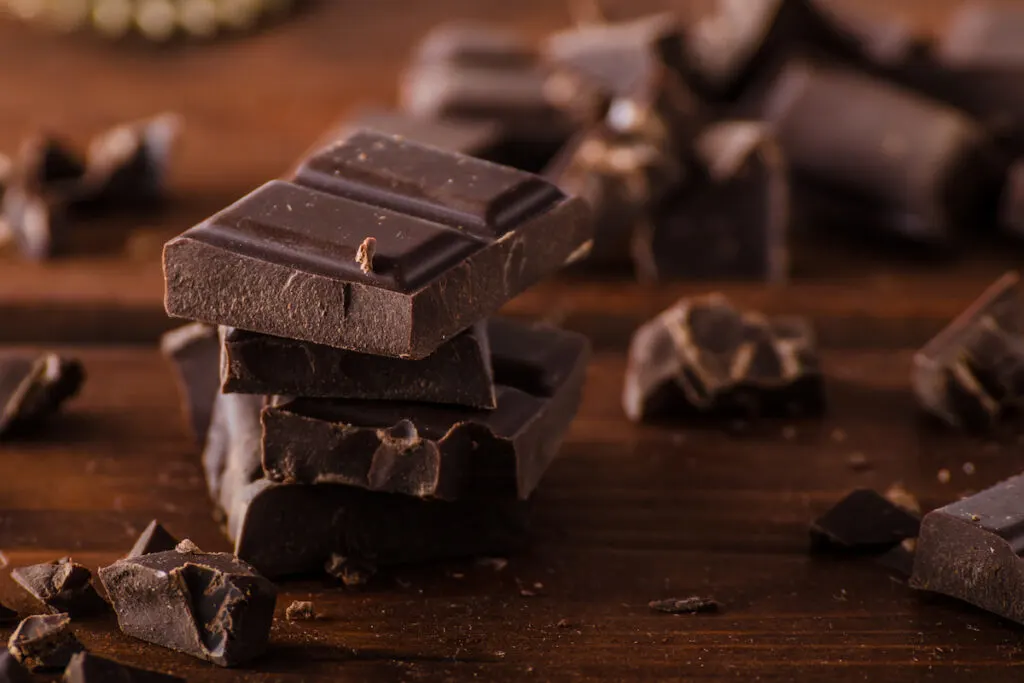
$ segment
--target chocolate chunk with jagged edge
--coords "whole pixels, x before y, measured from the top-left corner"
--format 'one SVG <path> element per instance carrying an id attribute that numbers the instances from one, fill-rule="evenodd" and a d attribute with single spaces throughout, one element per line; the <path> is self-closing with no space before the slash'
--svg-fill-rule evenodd
<path id="1" fill-rule="evenodd" d="M 64 358 L 53 353 L 12 352 L 0 353 L 0 435 L 17 433 L 35 428 L 46 418 L 55 413 L 66 400 L 77 394 L 85 378 L 84 370 L 79 360 Z"/>
<path id="2" fill-rule="evenodd" d="M 1020 409 L 1024 402 L 1024 300 L 1021 296 L 1019 274 L 1010 271 L 994 283 L 970 306 L 914 355 L 911 381 L 919 403 L 926 411 L 952 426 L 975 430 L 984 430 L 991 427 L 1007 411 Z"/>
<path id="3" fill-rule="evenodd" d="M 19 621 L 18 613 L 14 610 L 0 603 L 0 625 L 13 624 Z"/>
<path id="4" fill-rule="evenodd" d="M 419 63 L 441 63 L 500 68 L 512 68 L 535 65 L 539 59 L 537 51 L 524 36 L 504 26 L 483 22 L 461 20 L 446 22 L 435 26 L 420 40 L 410 60 Z"/>
<path id="5" fill-rule="evenodd" d="M 563 264 L 591 240 L 590 214 L 583 200 L 569 198 L 541 178 L 506 167 L 364 131 L 309 158 L 296 175 L 296 183 L 274 181 L 165 245 L 166 310 L 172 315 L 378 355 L 421 358 Z M 363 273 L 354 257 L 365 237 L 376 238 L 373 273 Z"/>
<path id="6" fill-rule="evenodd" d="M 221 346 L 216 326 L 199 323 L 191 323 L 165 333 L 161 339 L 161 352 L 170 361 L 175 372 L 175 377 L 190 430 L 197 443 L 203 444 L 209 427 L 214 398 L 219 390 L 220 379 L 219 374 Z"/>
<path id="7" fill-rule="evenodd" d="M 179 552 L 194 548 L 183 543 L 175 550 L 123 559 L 99 570 L 99 575 L 116 612 L 120 629 L 127 635 L 225 666 L 239 665 L 258 657 L 266 648 L 277 595 L 275 586 L 248 564 L 227 553 Z"/>
<path id="8" fill-rule="evenodd" d="M 684 417 L 702 413 L 729 415 L 756 415 L 819 414 L 824 408 L 823 381 L 812 328 L 804 318 L 783 316 L 768 319 L 763 314 L 736 310 L 720 293 L 706 296 L 683 299 L 637 330 L 631 341 L 623 395 L 623 406 L 628 417 L 633 421 Z"/>
<path id="9" fill-rule="evenodd" d="M 63 683 L 184 683 L 185 679 L 167 674 L 145 670 L 121 664 L 115 661 L 86 652 L 79 652 L 73 656 L 65 670 L 63 679 Z"/>
<path id="10" fill-rule="evenodd" d="M 4 649 L 0 652 L 0 683 L 31 683 L 32 677 L 29 673 L 8 650 Z"/>
<path id="11" fill-rule="evenodd" d="M 66 666 L 73 655 L 84 649 L 70 628 L 70 617 L 66 614 L 52 614 L 50 615 L 33 615 L 22 620 L 10 637 L 8 644 L 8 650 L 23 666 L 33 672 L 60 669 Z"/>
<path id="12" fill-rule="evenodd" d="M 54 562 L 14 568 L 11 572 L 11 578 L 53 614 L 66 613 L 74 617 L 95 613 L 105 609 L 106 604 L 97 593 L 91 582 L 92 573 L 88 568 L 73 562 L 70 558 L 66 557 Z"/>
<path id="13" fill-rule="evenodd" d="M 180 542 L 170 534 L 155 518 L 148 524 L 127 555 L 128 559 L 159 552 L 173 550 Z"/>
<path id="14" fill-rule="evenodd" d="M 589 344 L 585 338 L 575 333 L 493 319 L 487 323 L 495 375 L 497 403 L 495 410 L 483 411 L 454 406 L 393 402 L 303 398 L 278 401 L 263 409 L 263 470 L 270 480 L 294 484 L 343 484 L 377 491 L 448 500 L 487 496 L 528 498 L 553 459 L 579 406 Z"/>
<path id="15" fill-rule="evenodd" d="M 868 489 L 857 489 L 848 494 L 812 523 L 810 531 L 813 546 L 817 548 L 835 548 L 847 550 L 881 551 L 897 546 L 905 539 L 916 537 L 920 526 L 920 518 L 915 514 L 891 502 L 876 491 Z"/>
<path id="16" fill-rule="evenodd" d="M 221 367 L 221 390 L 226 393 L 273 394 L 292 396 L 427 402 L 493 409 L 496 403 L 486 323 L 479 323 L 441 346 L 432 354 L 421 360 L 396 359 L 342 350 L 326 346 L 226 328 L 223 332 L 223 351 Z"/>
<path id="17" fill-rule="evenodd" d="M 974 225 L 993 208 L 1003 172 L 989 136 L 977 122 L 956 109 L 885 81 L 852 71 L 795 61 L 780 74 L 763 104 L 762 115 L 771 126 L 793 172 L 795 180 L 833 198 L 836 204 L 877 216 L 874 229 L 927 245 L 946 245 L 959 232 Z"/>
<path id="18" fill-rule="evenodd" d="M 1024 624 L 1024 564 L 1020 555 L 1024 547 L 1024 475 L 1018 475 L 973 495 L 932 511 L 923 518 L 917 543 L 910 585 L 915 588 L 951 596 L 1016 622 Z"/>
<path id="19" fill-rule="evenodd" d="M 697 138 L 695 149 L 702 173 L 672 199 L 665 201 L 633 235 L 632 252 L 638 276 L 648 280 L 688 278 L 755 279 L 776 282 L 787 279 L 789 268 L 790 199 L 787 166 L 782 152 L 766 126 L 752 122 L 723 122 L 709 127 Z"/>
<path id="20" fill-rule="evenodd" d="M 178 115 L 165 113 L 146 120 L 117 126 L 93 138 L 87 152 L 84 182 L 86 186 L 85 202 L 113 207 L 149 205 L 162 199 L 166 191 L 166 179 L 170 154 L 181 127 L 181 119 Z"/>

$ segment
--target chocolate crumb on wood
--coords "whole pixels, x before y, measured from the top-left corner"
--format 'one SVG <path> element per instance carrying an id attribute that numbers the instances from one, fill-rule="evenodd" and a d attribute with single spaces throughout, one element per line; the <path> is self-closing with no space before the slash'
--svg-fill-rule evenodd
<path id="1" fill-rule="evenodd" d="M 691 614 L 717 612 L 720 608 L 720 604 L 714 597 L 693 596 L 684 598 L 673 598 L 654 600 L 648 603 L 649 608 L 654 611 L 672 614 Z"/>
<path id="2" fill-rule="evenodd" d="M 309 601 L 294 601 L 287 606 L 285 615 L 288 621 L 306 620 L 313 620 L 317 618 L 317 614 L 315 610 L 313 602 Z"/>

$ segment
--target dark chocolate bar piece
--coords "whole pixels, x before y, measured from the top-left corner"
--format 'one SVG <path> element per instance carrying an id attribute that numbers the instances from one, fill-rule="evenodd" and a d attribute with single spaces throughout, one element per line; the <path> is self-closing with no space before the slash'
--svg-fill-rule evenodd
<path id="1" fill-rule="evenodd" d="M 191 323 L 165 333 L 161 339 L 161 352 L 171 362 L 189 427 L 195 441 L 200 444 L 205 443 L 214 399 L 219 390 L 220 379 L 219 374 L 221 347 L 216 326 L 199 323 Z"/>
<path id="2" fill-rule="evenodd" d="M 921 519 L 915 514 L 891 502 L 882 495 L 871 489 L 857 489 L 848 494 L 811 524 L 811 537 L 813 546 L 855 550 L 880 551 L 898 546 L 904 539 L 917 537 Z"/>
<path id="3" fill-rule="evenodd" d="M 0 683 L 31 683 L 32 679 L 31 675 L 5 647 L 0 653 Z"/>
<path id="4" fill-rule="evenodd" d="M 479 323 L 441 346 L 432 354 L 421 360 L 404 360 L 341 350 L 332 347 L 231 329 L 224 330 L 221 370 L 221 390 L 225 393 L 237 393 L 400 401 L 417 401 L 492 409 L 496 404 L 486 324 Z"/>
<path id="5" fill-rule="evenodd" d="M 16 623 L 19 621 L 18 614 L 16 611 L 0 603 L 0 625 L 6 625 Z"/>
<path id="6" fill-rule="evenodd" d="M 697 413 L 770 415 L 820 413 L 824 405 L 822 377 L 815 346 L 814 331 L 805 319 L 794 317 L 767 318 L 759 313 L 737 311 L 720 293 L 682 300 L 636 331 L 631 342 L 623 395 L 623 406 L 628 417 L 635 421 L 693 415 Z"/>
<path id="7" fill-rule="evenodd" d="M 20 664 L 31 671 L 45 671 L 64 668 L 74 654 L 84 649 L 70 628 L 70 617 L 66 614 L 52 614 L 50 615 L 35 615 L 25 618 L 17 627 L 8 640 L 8 650 Z"/>
<path id="8" fill-rule="evenodd" d="M 976 122 L 956 109 L 881 80 L 846 70 L 795 61 L 783 71 L 762 108 L 796 176 L 810 178 L 816 185 L 878 213 L 899 216 L 903 220 L 886 222 L 899 228 L 902 237 L 930 244 L 944 244 L 957 230 L 973 225 L 993 201 L 1001 178 L 995 177 L 1000 170 L 989 137 Z"/>
<path id="9" fill-rule="evenodd" d="M 944 594 L 967 602 L 1016 622 L 1024 624 L 1024 565 L 1020 555 L 1024 547 L 1024 496 L 1024 476 L 1018 475 L 981 492 L 930 512 L 923 518 L 917 543 L 911 585 L 915 588 Z"/>
<path id="10" fill-rule="evenodd" d="M 77 394 L 85 377 L 84 369 L 79 361 L 60 357 L 52 353 L 35 353 L 7 352 L 0 355 L 0 435 L 34 428 L 44 419 L 57 411 L 63 402 Z"/>
<path id="11" fill-rule="evenodd" d="M 104 609 L 107 605 L 97 593 L 91 582 L 92 574 L 89 569 L 72 561 L 69 556 L 53 562 L 14 568 L 11 573 L 11 578 L 53 614 L 66 613 L 74 617 L 95 613 Z"/>
<path id="12" fill-rule="evenodd" d="M 86 187 L 84 200 L 92 205 L 101 204 L 112 207 L 144 206 L 162 200 L 166 191 L 166 179 L 170 155 L 182 125 L 181 116 L 166 113 L 142 121 L 119 125 L 93 138 L 87 151 L 85 175 L 83 181 Z"/>
<path id="13" fill-rule="evenodd" d="M 133 558 L 158 552 L 173 550 L 180 542 L 170 534 L 155 518 L 147 526 L 137 540 L 128 554 L 127 558 Z"/>
<path id="14" fill-rule="evenodd" d="M 538 62 L 538 52 L 524 36 L 506 27 L 489 23 L 463 20 L 442 23 L 431 29 L 422 39 L 415 49 L 411 61 L 418 63 L 441 63 L 500 68 L 530 67 Z"/>
<path id="15" fill-rule="evenodd" d="M 120 629 L 127 635 L 225 666 L 241 665 L 262 654 L 266 647 L 276 601 L 276 587 L 248 564 L 227 553 L 203 553 L 193 545 L 184 541 L 174 550 L 123 559 L 99 570 L 99 575 L 115 609 Z"/>
<path id="16" fill-rule="evenodd" d="M 999 218 L 1000 224 L 1005 230 L 1019 238 L 1024 238 L 1024 159 L 1018 159 L 1009 167 L 1001 201 Z"/>
<path id="17" fill-rule="evenodd" d="M 263 469 L 268 479 L 288 483 L 311 484 L 334 483 L 418 497 L 450 500 L 491 495 L 527 499 L 554 457 L 579 404 L 589 344 L 583 336 L 548 328 L 533 328 L 499 319 L 488 322 L 489 337 L 495 339 L 492 354 L 495 371 L 497 403 L 495 410 L 483 411 L 454 406 L 389 402 L 299 398 L 276 403 L 263 410 Z"/>
<path id="18" fill-rule="evenodd" d="M 184 683 L 185 679 L 176 676 L 141 669 L 121 664 L 115 661 L 86 652 L 79 652 L 73 656 L 64 673 L 63 683 Z"/>
<path id="19" fill-rule="evenodd" d="M 307 159 L 293 183 L 273 181 L 165 246 L 166 310 L 173 315 L 373 354 L 420 359 L 564 263 L 589 242 L 592 227 L 585 202 L 564 195 L 538 176 L 366 131 Z M 358 247 L 370 236 L 377 240 L 372 269 L 365 273 L 356 259 Z"/>
<path id="20" fill-rule="evenodd" d="M 788 241 L 791 221 L 788 170 L 782 152 L 766 126 L 752 122 L 724 122 L 709 127 L 696 140 L 696 155 L 703 173 L 676 196 L 654 211 L 654 216 L 634 233 L 632 252 L 638 275 L 647 280 L 682 278 L 744 278 L 778 282 L 788 278 L 789 264 Z"/>
<path id="21" fill-rule="evenodd" d="M 981 431 L 993 425 L 1006 411 L 1024 406 L 1024 306 L 1018 273 L 1010 272 L 1001 277 L 941 332 L 914 355 L 911 381 L 920 405 L 928 412 L 953 426 Z"/>

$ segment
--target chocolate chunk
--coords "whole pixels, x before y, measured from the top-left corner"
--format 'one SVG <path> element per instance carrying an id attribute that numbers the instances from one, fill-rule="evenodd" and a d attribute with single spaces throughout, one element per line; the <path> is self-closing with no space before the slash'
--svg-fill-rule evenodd
<path id="1" fill-rule="evenodd" d="M 57 411 L 64 401 L 76 395 L 85 377 L 84 369 L 79 361 L 60 357 L 52 353 L 39 353 L 6 352 L 0 355 L 0 434 L 15 433 L 35 428 L 44 419 Z"/>
<path id="2" fill-rule="evenodd" d="M 869 209 L 886 218 L 880 223 L 905 238 L 929 244 L 945 244 L 957 230 L 974 224 L 992 202 L 1000 180 L 995 177 L 998 169 L 990 140 L 978 124 L 955 109 L 877 79 L 844 70 L 794 62 L 783 71 L 766 102 L 763 114 L 772 127 L 795 175 L 865 211 Z"/>
<path id="3" fill-rule="evenodd" d="M 433 354 L 421 360 L 403 360 L 341 350 L 325 346 L 231 329 L 225 330 L 221 371 L 222 390 L 226 393 L 272 394 L 309 397 L 331 397 L 453 404 L 492 409 L 496 405 L 486 324 L 479 323 L 440 346 Z"/>
<path id="4" fill-rule="evenodd" d="M 92 574 L 88 568 L 73 562 L 70 558 L 66 557 L 55 562 L 45 563 L 12 569 L 11 576 L 22 588 L 54 614 L 65 613 L 75 617 L 97 612 L 105 608 L 105 603 L 96 592 L 91 582 Z"/>
<path id="5" fill-rule="evenodd" d="M 567 197 L 540 178 L 505 167 L 367 132 L 353 136 L 309 159 L 295 177 L 299 185 L 276 180 L 168 243 L 164 252 L 167 312 L 174 315 L 379 355 L 424 358 L 446 340 L 493 311 L 528 286 L 557 269 L 590 239 L 590 221 L 584 201 Z M 377 239 L 373 273 L 363 273 L 355 260 L 356 249 L 368 234 Z"/>
<path id="6" fill-rule="evenodd" d="M 19 621 L 18 614 L 15 610 L 11 609 L 0 603 L 0 625 L 12 624 Z"/>
<path id="7" fill-rule="evenodd" d="M 71 630 L 69 614 L 53 614 L 51 615 L 34 615 L 26 618 L 18 625 L 8 642 L 8 649 L 21 665 L 34 672 L 64 668 L 74 654 L 84 649 Z"/>
<path id="8" fill-rule="evenodd" d="M 426 34 L 416 48 L 412 60 L 419 63 L 441 63 L 500 68 L 532 67 L 538 61 L 538 54 L 525 37 L 503 26 L 481 22 L 467 21 L 453 21 L 437 25 Z"/>
<path id="9" fill-rule="evenodd" d="M 1007 410 L 1018 410 L 1024 402 L 1024 301 L 1021 297 L 1019 275 L 1014 271 L 1003 276 L 914 356 L 911 381 L 919 403 L 928 412 L 952 426 L 976 430 L 989 429 Z"/>
<path id="10" fill-rule="evenodd" d="M 674 614 L 690 614 L 710 612 L 718 612 L 720 605 L 713 597 L 692 596 L 685 598 L 675 598 L 656 600 L 649 602 L 649 606 L 653 611 Z"/>
<path id="11" fill-rule="evenodd" d="M 133 558 L 154 553 L 172 550 L 178 545 L 179 541 L 172 536 L 155 518 L 147 526 L 137 540 L 128 554 L 127 558 Z"/>
<path id="12" fill-rule="evenodd" d="M 634 235 L 632 251 L 638 274 L 648 280 L 679 278 L 750 278 L 776 282 L 787 278 L 789 261 L 788 244 L 790 225 L 788 170 L 781 150 L 765 126 L 750 122 L 724 122 L 707 128 L 696 141 L 697 154 L 703 173 L 686 188 L 656 211 L 654 218 L 643 225 Z"/>
<path id="13" fill-rule="evenodd" d="M 165 333 L 161 339 L 161 352 L 171 362 L 187 419 L 192 434 L 197 443 L 204 443 L 210 423 L 210 418 L 214 399 L 219 389 L 220 344 L 216 327 L 199 323 L 192 323 Z"/>
<path id="14" fill-rule="evenodd" d="M 1002 227 L 1010 233 L 1019 238 L 1024 238 L 1024 159 L 1018 159 L 1009 168 L 1001 202 L 999 219 Z"/>
<path id="15" fill-rule="evenodd" d="M 88 188 L 88 201 L 113 206 L 148 205 L 164 198 L 169 157 L 181 127 L 181 117 L 174 114 L 162 114 L 150 119 L 134 123 L 119 125 L 95 137 L 90 144 L 87 155 L 85 182 Z"/>
<path id="16" fill-rule="evenodd" d="M 119 627 L 127 635 L 225 666 L 242 664 L 262 654 L 267 643 L 276 600 L 276 588 L 246 563 L 227 553 L 180 552 L 173 550 L 120 560 L 98 571 L 117 614 Z"/>
<path id="17" fill-rule="evenodd" d="M 920 524 L 918 516 L 895 504 L 873 490 L 867 489 L 857 489 L 848 494 L 811 525 L 811 536 L 814 546 L 862 550 L 882 550 L 896 546 L 905 539 L 917 536 Z"/>
<path id="18" fill-rule="evenodd" d="M 376 566 L 367 563 L 355 561 L 333 552 L 329 559 L 325 562 L 324 569 L 328 575 L 340 581 L 347 587 L 356 587 L 366 585 L 376 572 Z"/>
<path id="19" fill-rule="evenodd" d="M 488 335 L 496 340 L 491 352 L 495 369 L 497 405 L 491 412 L 452 406 L 390 402 L 299 398 L 280 402 L 263 409 L 263 468 L 268 478 L 279 482 L 309 484 L 334 483 L 425 498 L 452 500 L 468 496 L 493 495 L 528 498 L 553 458 L 578 407 L 589 345 L 582 336 L 553 329 L 532 328 L 507 321 L 491 320 Z"/>
<path id="20" fill-rule="evenodd" d="M 1022 499 L 1024 476 L 1018 475 L 981 492 L 928 513 L 922 520 L 911 580 L 912 587 L 954 597 L 1019 623 L 1024 623 L 1024 567 L 1020 555 L 1024 545 L 1024 505 Z"/>
<path id="21" fill-rule="evenodd" d="M 317 616 L 314 605 L 311 601 L 294 601 L 287 606 L 285 615 L 288 621 L 306 620 L 315 620 Z"/>
<path id="22" fill-rule="evenodd" d="M 121 664 L 109 659 L 85 652 L 79 652 L 73 656 L 64 673 L 63 683 L 184 683 L 185 679 L 176 676 L 140 669 Z"/>
<path id="23" fill-rule="evenodd" d="M 623 398 L 625 413 L 633 421 L 692 415 L 698 413 L 773 415 L 796 413 L 820 413 L 824 404 L 822 378 L 812 329 L 806 320 L 794 317 L 767 318 L 759 313 L 737 311 L 720 293 L 682 300 L 639 329 L 631 341 Z"/>
<path id="24" fill-rule="evenodd" d="M 0 683 L 31 683 L 32 678 L 30 674 L 7 649 L 3 649 L 0 653 Z"/>

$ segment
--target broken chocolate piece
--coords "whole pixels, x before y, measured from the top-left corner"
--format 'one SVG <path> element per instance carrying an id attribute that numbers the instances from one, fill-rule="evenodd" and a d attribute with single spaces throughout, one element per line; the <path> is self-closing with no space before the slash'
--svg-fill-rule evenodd
<path id="1" fill-rule="evenodd" d="M 31 683 L 32 679 L 30 674 L 5 647 L 0 653 L 0 683 Z"/>
<path id="2" fill-rule="evenodd" d="M 653 611 L 674 614 L 690 614 L 715 612 L 719 610 L 720 604 L 712 597 L 691 596 L 686 598 L 671 598 L 651 601 L 647 604 Z"/>
<path id="3" fill-rule="evenodd" d="M 79 360 L 63 358 L 53 353 L 38 353 L 7 352 L 0 354 L 0 435 L 30 429 L 59 409 L 63 402 L 77 394 L 85 378 L 84 370 Z"/>
<path id="4" fill-rule="evenodd" d="M 815 547 L 830 547 L 851 550 L 882 550 L 898 546 L 903 540 L 917 536 L 921 519 L 907 510 L 894 504 L 872 489 L 857 489 L 848 494 L 811 525 L 811 538 Z"/>
<path id="5" fill-rule="evenodd" d="M 294 601 L 287 606 L 285 614 L 286 619 L 290 621 L 307 620 L 315 620 L 317 616 L 314 605 L 311 601 Z"/>
<path id="6" fill-rule="evenodd" d="M 1010 272 L 1003 276 L 914 356 L 911 382 L 920 405 L 928 412 L 952 426 L 982 431 L 992 426 L 1006 411 L 1019 409 L 1024 403 L 1024 302 L 1021 296 L 1018 273 Z"/>
<path id="7" fill-rule="evenodd" d="M 242 664 L 262 654 L 267 644 L 276 600 L 276 587 L 246 563 L 227 553 L 180 552 L 173 550 L 120 560 L 98 571 L 117 614 L 119 627 L 127 635 L 225 666 Z"/>
<path id="8" fill-rule="evenodd" d="M 444 63 L 499 68 L 514 68 L 535 65 L 538 59 L 538 54 L 525 37 L 503 26 L 481 22 L 467 21 L 453 21 L 437 25 L 426 34 L 416 48 L 411 61 L 421 63 Z"/>
<path id="9" fill-rule="evenodd" d="M 197 443 L 204 444 L 209 427 L 214 399 L 219 389 L 220 344 L 216 327 L 199 323 L 192 323 L 165 333 L 161 339 L 161 352 L 171 363 L 175 371 L 175 377 L 190 430 Z"/>
<path id="10" fill-rule="evenodd" d="M 789 267 L 788 239 L 790 228 L 788 170 L 782 153 L 766 126 L 751 122 L 724 122 L 707 128 L 696 141 L 696 155 L 704 172 L 687 187 L 656 210 L 653 218 L 634 233 L 632 252 L 639 277 L 650 280 L 681 278 L 748 278 L 777 282 L 787 279 Z"/>
<path id="11" fill-rule="evenodd" d="M 105 608 L 106 603 L 100 598 L 91 582 L 92 574 L 88 568 L 73 562 L 70 558 L 66 557 L 54 562 L 14 568 L 11 573 L 11 578 L 52 613 L 56 614 L 63 613 L 76 617 L 97 612 Z"/>
<path id="12" fill-rule="evenodd" d="M 373 272 L 373 259 L 376 248 L 376 239 L 372 237 L 368 237 L 358 246 L 355 259 L 364 274 L 369 274 Z"/>
<path id="13" fill-rule="evenodd" d="M 1024 565 L 1020 556 L 1024 545 L 1021 533 L 1024 528 L 1024 506 L 1021 502 L 1024 491 L 1024 476 L 1018 475 L 981 492 L 930 512 L 923 518 L 916 548 L 911 586 L 957 598 L 1016 622 L 1024 624 Z"/>
<path id="14" fill-rule="evenodd" d="M 330 397 L 451 404 L 492 409 L 496 404 L 486 323 L 479 323 L 441 346 L 432 354 L 421 360 L 396 359 L 342 350 L 327 346 L 230 329 L 224 331 L 221 377 L 222 392 L 313 397 Z"/>
<path id="15" fill-rule="evenodd" d="M 88 189 L 88 202 L 117 206 L 147 205 L 161 200 L 165 194 L 167 169 L 170 154 L 181 127 L 181 116 L 166 113 L 140 122 L 120 125 L 94 138 L 88 149 L 84 182 Z"/>
<path id="16" fill-rule="evenodd" d="M 16 611 L 0 603 L 0 625 L 4 625 L 16 623 L 19 621 L 18 614 Z"/>
<path id="17" fill-rule="evenodd" d="M 185 679 L 175 676 L 141 669 L 121 664 L 115 661 L 86 652 L 79 652 L 72 657 L 64 673 L 63 683 L 184 683 Z"/>
<path id="18" fill-rule="evenodd" d="M 8 650 L 24 667 L 34 672 L 61 669 L 67 665 L 72 655 L 84 649 L 72 632 L 70 626 L 70 617 L 66 614 L 29 616 L 20 623 L 8 641 Z"/>
<path id="19" fill-rule="evenodd" d="M 531 327 L 502 320 L 491 320 L 488 327 L 495 373 L 497 405 L 491 412 L 452 406 L 390 402 L 300 398 L 275 403 L 263 410 L 263 468 L 268 478 L 279 482 L 309 484 L 334 483 L 425 498 L 452 500 L 467 496 L 516 496 L 527 499 L 553 458 L 578 407 L 589 345 L 583 336 L 550 328 Z"/>
<path id="20" fill-rule="evenodd" d="M 376 567 L 364 562 L 357 562 L 333 552 L 324 565 L 325 572 L 330 576 L 340 581 L 347 587 L 356 587 L 366 585 L 376 572 Z"/>
<path id="21" fill-rule="evenodd" d="M 584 201 L 567 197 L 537 176 L 365 131 L 308 159 L 292 183 L 274 181 L 165 245 L 166 310 L 173 315 L 379 355 L 420 358 L 562 265 L 591 238 L 590 220 Z M 363 273 L 354 259 L 359 244 L 371 231 L 377 241 L 373 273 Z"/>
<path id="22" fill-rule="evenodd" d="M 691 415 L 695 413 L 774 415 L 797 413 L 818 415 L 824 406 L 822 379 L 813 330 L 805 319 L 794 317 L 767 318 L 759 313 L 737 311 L 720 293 L 682 300 L 636 331 L 631 342 L 623 396 L 623 406 L 628 417 L 634 421 Z"/>
<path id="23" fill-rule="evenodd" d="M 133 558 L 158 552 L 162 552 L 174 549 L 179 543 L 155 518 L 147 526 L 137 540 L 128 554 L 127 558 Z"/>

